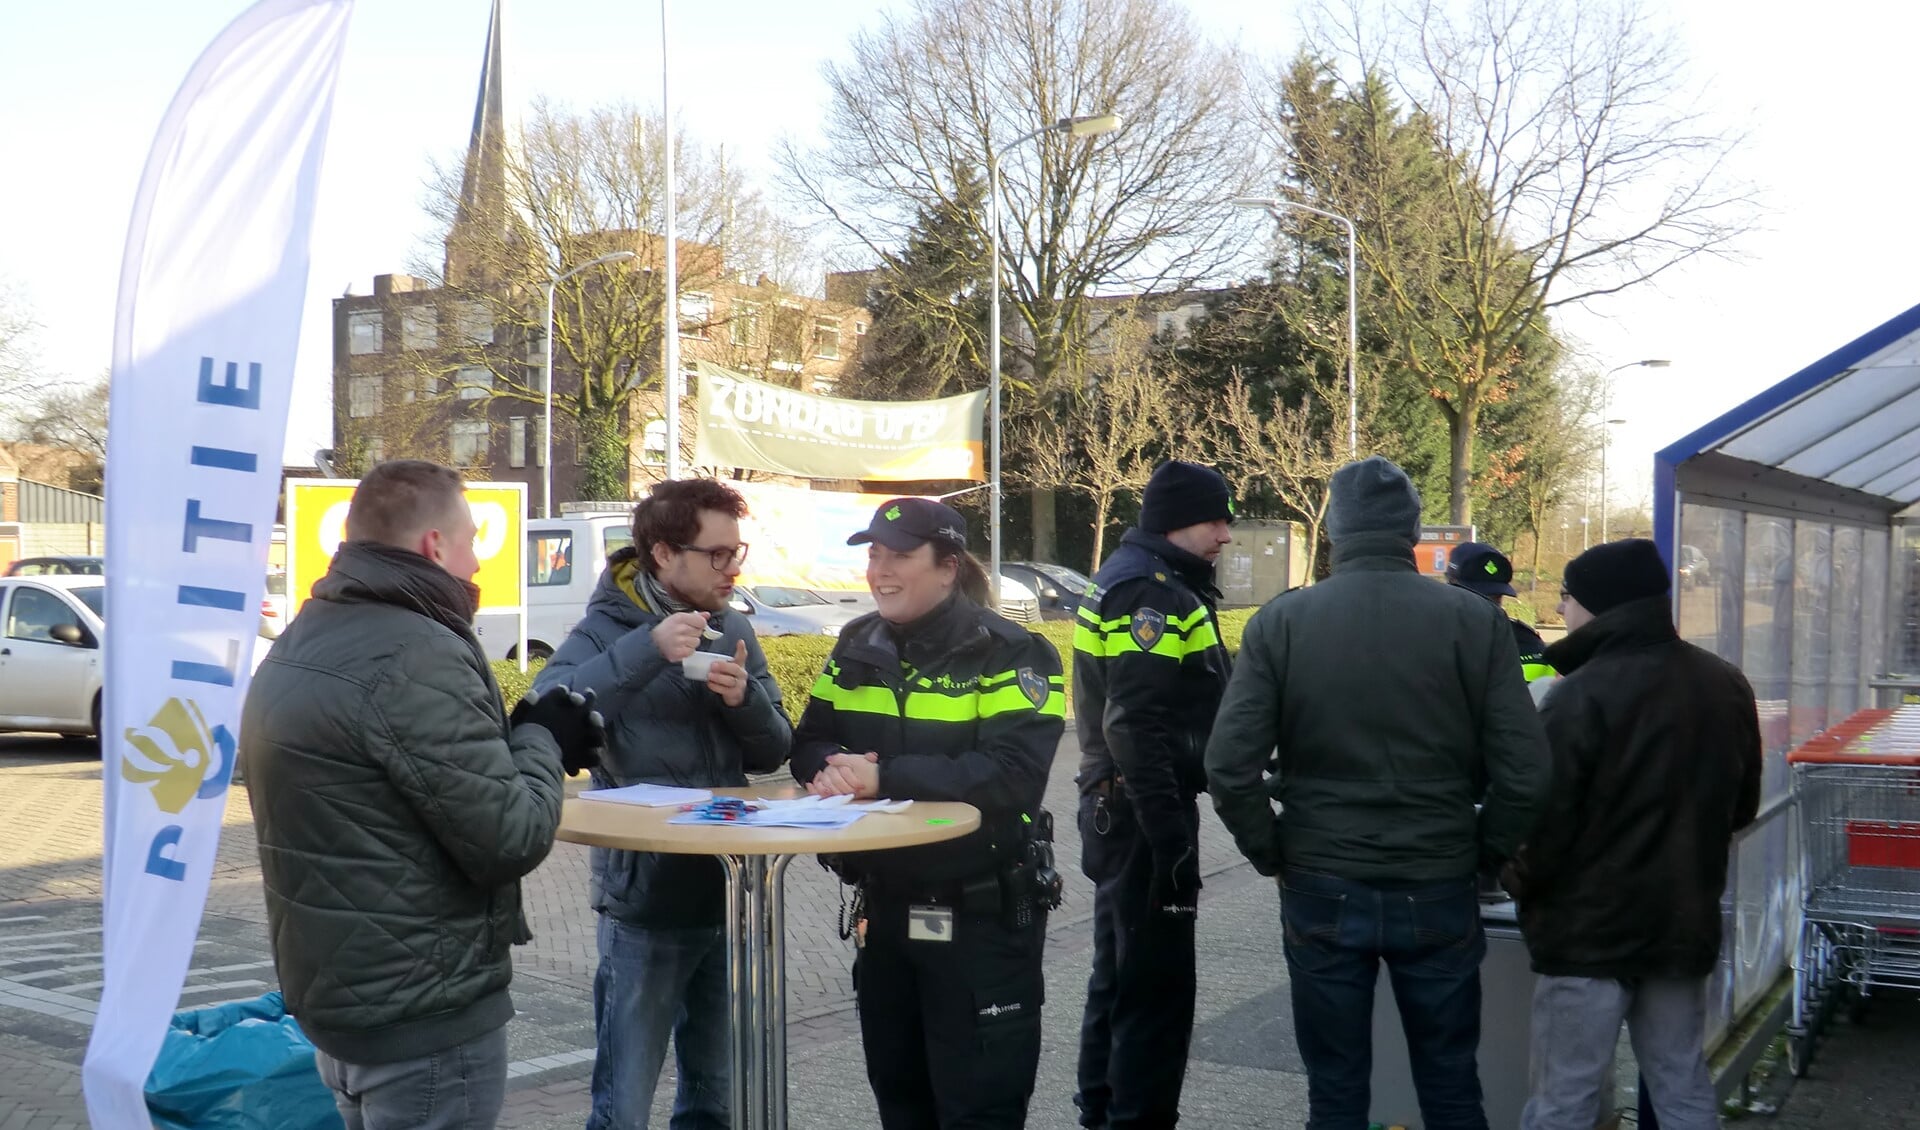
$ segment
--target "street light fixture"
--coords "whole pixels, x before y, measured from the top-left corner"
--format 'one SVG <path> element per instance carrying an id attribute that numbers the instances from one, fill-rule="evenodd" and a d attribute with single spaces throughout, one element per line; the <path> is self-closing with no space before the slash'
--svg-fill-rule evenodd
<path id="1" fill-rule="evenodd" d="M 1000 149 L 990 148 L 987 158 L 989 185 L 989 240 L 991 247 L 990 288 L 990 396 L 992 415 L 990 449 L 990 513 L 991 541 L 989 570 L 993 578 L 993 592 L 998 593 L 1002 555 L 1002 481 L 1001 312 L 1000 289 L 1001 267 L 1000 238 L 1000 153 L 1048 134 L 1064 133 L 1074 137 L 1092 137 L 1120 130 L 1124 124 L 1124 116 L 1113 111 L 1099 114 L 1066 117 L 1022 135 Z"/>
<path id="2" fill-rule="evenodd" d="M 1302 211 L 1335 221 L 1344 226 L 1347 240 L 1347 261 L 1349 353 L 1347 369 L 1349 401 L 1349 458 L 1358 460 L 1357 423 L 1357 237 L 1355 221 L 1341 214 L 1280 198 L 1246 198 L 1232 199 L 1232 206 L 1264 209 L 1278 221 L 1280 210 L 1289 209 Z"/>
<path id="3" fill-rule="evenodd" d="M 1607 464 L 1613 426 L 1627 423 L 1622 419 L 1609 418 L 1611 398 L 1611 378 L 1613 374 L 1632 368 L 1668 368 L 1673 363 L 1668 359 L 1646 359 L 1627 363 L 1610 369 L 1603 377 L 1601 414 L 1605 428 L 1603 435 L 1601 458 L 1601 543 L 1609 541 L 1610 494 L 1608 489 Z"/>
<path id="4" fill-rule="evenodd" d="M 543 366 L 544 411 L 542 419 L 543 483 L 542 518 L 552 518 L 552 414 L 553 398 L 552 343 L 555 291 L 558 284 L 590 268 L 612 262 L 633 259 L 638 254 L 630 249 L 604 255 L 549 279 L 545 285 L 544 357 Z"/>

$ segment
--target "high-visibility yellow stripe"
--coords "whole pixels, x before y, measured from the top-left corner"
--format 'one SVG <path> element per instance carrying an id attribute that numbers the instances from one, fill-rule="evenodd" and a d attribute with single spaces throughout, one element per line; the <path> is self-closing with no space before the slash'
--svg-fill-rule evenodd
<path id="1" fill-rule="evenodd" d="M 1523 663 L 1523 676 L 1526 682 L 1530 683 L 1540 679 L 1553 676 L 1557 674 L 1556 670 L 1548 664 L 1542 663 Z"/>
<path id="2" fill-rule="evenodd" d="M 1048 679 L 1049 692 L 1045 701 L 1037 708 L 1023 688 L 1016 684 L 990 691 L 953 695 L 939 692 L 911 691 L 905 697 L 905 719 L 913 720 L 963 723 L 1020 711 L 1035 711 L 1053 717 L 1065 718 L 1064 678 L 1053 674 Z M 895 718 L 902 717 L 900 697 L 888 688 L 873 686 L 842 688 L 824 675 L 815 684 L 813 694 L 839 711 Z"/>

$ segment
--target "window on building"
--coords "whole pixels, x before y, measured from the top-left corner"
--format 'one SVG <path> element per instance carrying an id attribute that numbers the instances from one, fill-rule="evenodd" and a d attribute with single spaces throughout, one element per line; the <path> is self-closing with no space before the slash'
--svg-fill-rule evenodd
<path id="1" fill-rule="evenodd" d="M 753 345 L 758 335 L 758 325 L 761 314 L 760 306 L 752 303 L 738 302 L 731 307 L 730 332 L 731 345 L 745 347 Z"/>
<path id="2" fill-rule="evenodd" d="M 366 461 L 369 468 L 385 460 L 385 450 L 384 437 L 377 435 L 371 435 L 366 438 Z"/>
<path id="3" fill-rule="evenodd" d="M 643 429 L 642 462 L 649 466 L 664 466 L 667 461 L 668 446 L 667 425 L 664 419 L 657 418 L 647 422 Z"/>
<path id="4" fill-rule="evenodd" d="M 825 359 L 838 359 L 840 355 L 840 323 L 839 319 L 819 318 L 814 320 L 814 356 Z"/>
<path id="5" fill-rule="evenodd" d="M 774 309 L 770 330 L 769 351 L 771 363 L 774 368 L 791 370 L 800 368 L 807 354 L 804 338 L 808 323 L 805 313 L 802 309 L 782 303 Z"/>
<path id="6" fill-rule="evenodd" d="M 430 305 L 415 305 L 402 312 L 402 339 L 404 348 L 418 350 L 431 350 L 437 348 L 439 332 L 437 308 Z"/>
<path id="7" fill-rule="evenodd" d="M 456 467 L 469 467 L 485 465 L 489 457 L 489 426 L 487 420 L 462 420 L 453 422 L 450 428 L 451 444 L 451 462 Z"/>
<path id="8" fill-rule="evenodd" d="M 868 324 L 863 321 L 855 321 L 855 327 L 856 337 L 864 337 L 868 330 Z"/>
<path id="9" fill-rule="evenodd" d="M 354 355 L 375 354 L 382 352 L 384 348 L 383 312 L 375 310 L 352 313 L 348 319 L 349 353 Z"/>
<path id="10" fill-rule="evenodd" d="M 380 412 L 383 392 L 383 382 L 380 376 L 362 376 L 349 379 L 349 416 L 356 419 L 373 417 Z"/>
<path id="11" fill-rule="evenodd" d="M 483 303 L 470 301 L 459 304 L 457 310 L 458 336 L 463 345 L 487 345 L 493 343 L 495 331 L 494 321 L 488 308 Z"/>
<path id="12" fill-rule="evenodd" d="M 1175 311 L 1160 311 L 1156 317 L 1156 334 L 1165 337 L 1170 337 L 1176 332 L 1178 317 Z"/>
<path id="13" fill-rule="evenodd" d="M 509 438 L 509 466 L 515 468 L 524 468 L 527 464 L 528 418 L 515 416 L 510 419 Z"/>
<path id="14" fill-rule="evenodd" d="M 710 294 L 695 292 L 686 292 L 679 295 L 680 332 L 683 337 L 704 338 L 708 336 L 708 329 L 713 320 L 713 302 Z"/>
<path id="15" fill-rule="evenodd" d="M 528 583 L 530 587 L 564 586 L 571 583 L 573 576 L 573 541 L 571 533 L 557 532 L 528 532 Z"/>
<path id="16" fill-rule="evenodd" d="M 458 398 L 464 400 L 486 399 L 490 394 L 495 384 L 495 377 L 490 369 L 483 367 L 469 367 L 458 370 L 455 376 L 455 386 L 458 391 Z"/>

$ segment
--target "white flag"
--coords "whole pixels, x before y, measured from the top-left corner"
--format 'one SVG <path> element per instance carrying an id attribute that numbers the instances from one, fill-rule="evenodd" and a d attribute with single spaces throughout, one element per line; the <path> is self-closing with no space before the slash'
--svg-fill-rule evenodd
<path id="1" fill-rule="evenodd" d="M 223 31 L 191 69 L 159 127 L 136 197 L 120 284 L 113 357 L 107 478 L 107 677 L 101 742 L 105 800 L 104 987 L 83 1071 L 90 1122 L 99 1130 L 150 1128 L 142 1093 L 189 967 L 216 853 L 259 616 L 308 268 L 310 230 L 328 119 L 353 0 L 259 0 Z"/>

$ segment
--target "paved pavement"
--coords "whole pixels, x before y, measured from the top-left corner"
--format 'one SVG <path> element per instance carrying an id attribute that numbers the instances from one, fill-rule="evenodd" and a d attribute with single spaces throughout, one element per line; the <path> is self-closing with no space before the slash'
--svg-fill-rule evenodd
<path id="1" fill-rule="evenodd" d="M 85 1126 L 78 1067 L 100 991 L 99 761 L 90 743 L 0 735 L 0 951 L 0 1130 L 63 1130 Z M 1243 865 L 1209 812 L 1202 837 L 1208 875 L 1199 930 L 1203 979 L 1185 1109 L 1189 1126 L 1282 1127 L 1304 1122 L 1305 1092 L 1288 1013 L 1272 886 Z M 509 1030 L 513 1078 L 503 1127 L 576 1128 L 583 1122 L 593 1039 L 589 991 L 595 959 L 584 849 L 562 844 L 525 885 L 536 942 L 516 952 L 515 998 L 521 1013 Z M 803 859 L 788 874 L 790 1065 L 793 1126 L 876 1127 L 849 989 L 850 948 L 837 937 L 838 886 L 830 875 Z M 1920 1004 L 1893 1001 L 1871 1012 L 1864 1027 L 1839 1029 L 1777 1120 L 1781 1126 L 1920 1126 L 1920 1085 L 1907 1067 L 1920 1051 Z M 1091 887 L 1078 875 L 1071 778 L 1078 756 L 1069 738 L 1056 760 L 1048 800 L 1056 814 L 1068 901 L 1050 924 L 1042 1069 L 1030 1124 L 1038 1130 L 1073 1127 L 1072 1076 L 1090 944 Z M 182 1006 L 256 997 L 274 986 L 247 797 L 238 786 L 230 798 L 220 856 Z M 672 1088 L 671 1066 L 660 1087 L 659 1126 Z"/>

